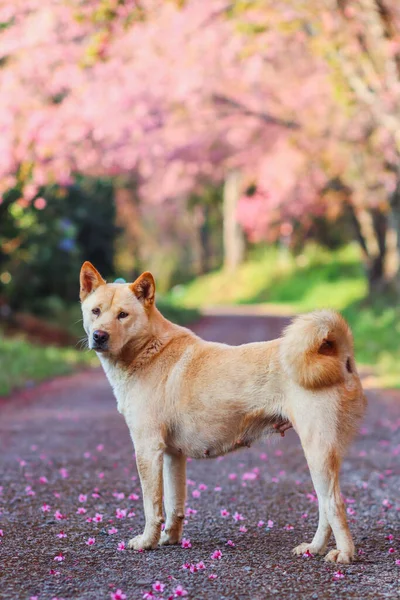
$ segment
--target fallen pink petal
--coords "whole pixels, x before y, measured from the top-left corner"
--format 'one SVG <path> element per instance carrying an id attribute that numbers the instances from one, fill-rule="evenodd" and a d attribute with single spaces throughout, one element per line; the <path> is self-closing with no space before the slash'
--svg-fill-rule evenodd
<path id="1" fill-rule="evenodd" d="M 95 538 L 89 537 L 85 542 L 86 544 L 90 546 L 95 544 L 96 541 Z"/>

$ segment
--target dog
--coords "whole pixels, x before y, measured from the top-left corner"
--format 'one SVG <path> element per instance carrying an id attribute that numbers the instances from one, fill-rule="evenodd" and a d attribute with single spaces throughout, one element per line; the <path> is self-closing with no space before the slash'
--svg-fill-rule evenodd
<path id="1" fill-rule="evenodd" d="M 294 554 L 324 554 L 332 531 L 337 545 L 326 556 L 326 561 L 350 564 L 355 552 L 339 487 L 339 472 L 342 459 L 364 413 L 366 401 L 355 365 L 352 334 L 346 321 L 335 311 L 321 310 L 295 318 L 279 339 L 236 346 L 204 341 L 192 332 L 165 319 L 155 306 L 155 283 L 152 274 L 146 271 L 132 284 L 107 283 L 91 263 L 85 261 L 80 272 L 80 298 L 89 348 L 96 351 L 117 400 L 118 409 L 126 420 L 134 446 L 143 495 L 145 522 L 144 532 L 130 540 L 129 547 L 138 550 L 155 549 L 157 545 L 176 544 L 181 541 L 186 499 L 186 457 L 199 458 L 216 457 L 250 444 L 266 433 L 282 432 L 292 425 L 301 440 L 319 502 L 319 524 L 313 539 L 294 548 Z M 162 506 L 163 496 L 166 516 L 165 529 L 161 531 L 164 522 Z"/>

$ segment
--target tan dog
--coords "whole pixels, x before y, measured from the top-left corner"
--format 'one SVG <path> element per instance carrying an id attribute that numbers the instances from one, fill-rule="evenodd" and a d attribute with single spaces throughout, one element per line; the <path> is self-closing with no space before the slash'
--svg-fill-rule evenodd
<path id="1" fill-rule="evenodd" d="M 326 560 L 348 564 L 354 556 L 354 548 L 339 487 L 339 471 L 343 454 L 355 431 L 365 408 L 365 399 L 354 362 L 352 336 L 346 321 L 335 312 L 323 310 L 296 318 L 281 338 L 274 341 L 233 346 L 203 341 L 192 332 L 165 319 L 155 307 L 155 284 L 151 273 L 143 273 L 133 284 L 107 284 L 91 264 L 85 261 L 80 277 L 83 320 L 90 347 L 96 351 L 115 394 L 119 410 L 125 417 L 135 448 L 143 495 L 146 524 L 143 534 L 130 540 L 129 547 L 136 549 L 153 549 L 159 544 L 175 544 L 181 540 L 186 496 L 186 458 L 214 457 L 250 444 L 264 433 L 273 432 L 274 425 L 283 430 L 291 423 L 299 436 L 307 459 L 319 503 L 319 525 L 313 540 L 294 549 L 294 554 L 302 554 L 308 550 L 314 554 L 324 553 L 332 530 L 338 546 L 327 554 Z M 167 526 L 161 535 L 163 493 Z"/>

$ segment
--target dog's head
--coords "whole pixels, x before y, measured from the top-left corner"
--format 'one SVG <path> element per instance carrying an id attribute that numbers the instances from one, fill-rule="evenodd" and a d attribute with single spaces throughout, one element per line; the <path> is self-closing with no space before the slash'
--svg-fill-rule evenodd
<path id="1" fill-rule="evenodd" d="M 89 348 L 101 353 L 107 353 L 116 358 L 128 342 L 145 339 L 150 328 L 150 319 L 155 297 L 155 285 L 153 275 L 148 272 L 143 273 L 134 283 L 128 284 L 113 283 L 108 285 L 100 274 L 90 262 L 85 262 L 81 268 L 80 277 L 80 295 L 83 317 L 83 325 L 88 337 Z"/>

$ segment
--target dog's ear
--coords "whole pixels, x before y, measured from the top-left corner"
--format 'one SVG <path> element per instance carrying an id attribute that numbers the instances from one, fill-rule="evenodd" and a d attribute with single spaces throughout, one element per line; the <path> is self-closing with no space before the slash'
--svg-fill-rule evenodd
<path id="1" fill-rule="evenodd" d="M 146 308 L 150 306 L 154 303 L 155 293 L 155 282 L 153 276 L 150 272 L 145 272 L 137 278 L 135 282 L 130 285 L 130 289 L 131 289 L 138 299 Z"/>
<path id="2" fill-rule="evenodd" d="M 89 294 L 97 289 L 101 285 L 106 284 L 106 281 L 102 278 L 100 274 L 92 264 L 87 260 L 82 266 L 80 273 L 80 299 L 82 303 Z"/>

